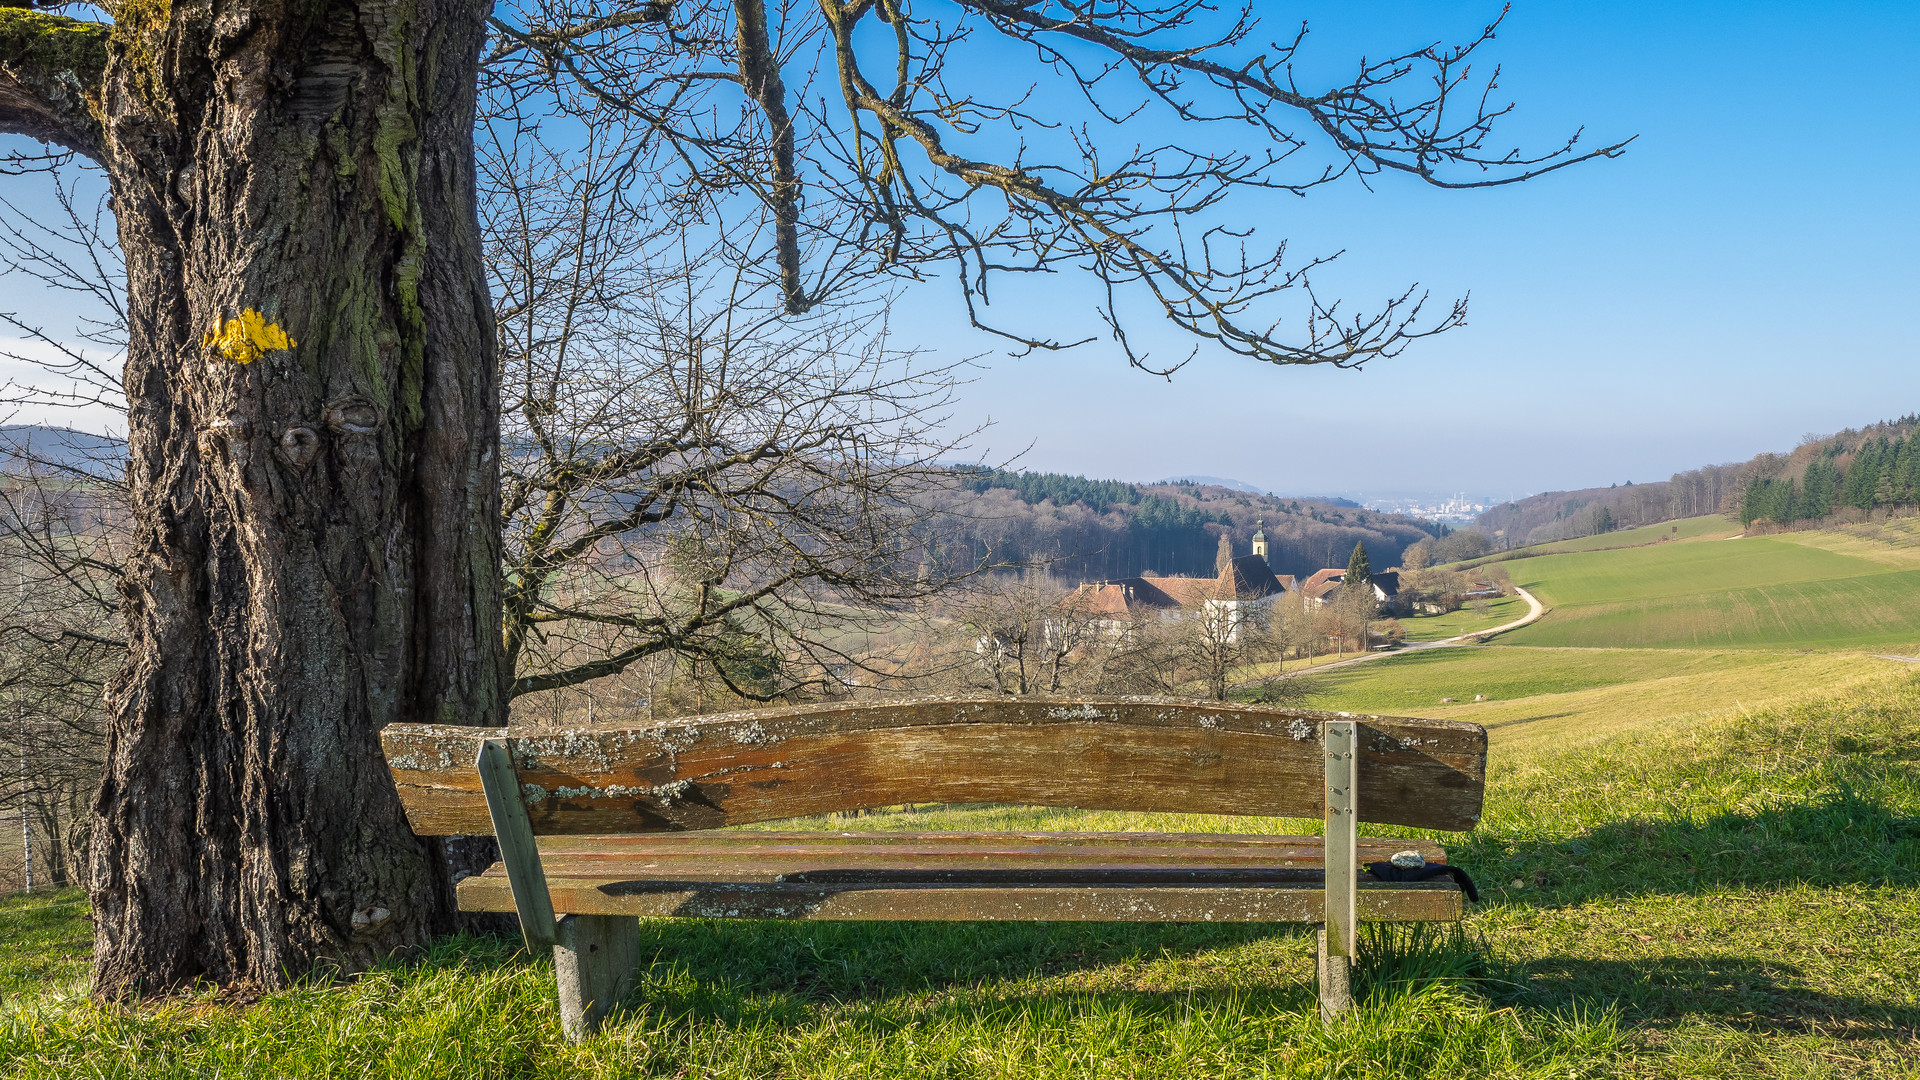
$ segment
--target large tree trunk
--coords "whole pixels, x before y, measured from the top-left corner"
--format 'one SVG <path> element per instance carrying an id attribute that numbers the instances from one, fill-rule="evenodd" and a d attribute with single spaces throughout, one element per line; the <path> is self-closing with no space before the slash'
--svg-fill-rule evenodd
<path id="1" fill-rule="evenodd" d="M 108 996 L 167 990 L 199 980 L 272 988 L 323 964 L 354 970 L 451 928 L 452 900 L 442 860 L 407 828 L 378 747 L 377 731 L 396 719 L 500 723 L 495 358 L 476 221 L 472 143 L 476 73 L 487 5 L 474 0 L 177 0 L 170 8 L 123 6 L 105 74 L 100 137 L 127 264 L 131 341 L 126 368 L 135 535 L 125 588 L 130 660 L 112 688 L 108 771 L 95 808 L 92 866 L 96 992 Z M 251 309 L 272 326 L 233 323 Z"/>

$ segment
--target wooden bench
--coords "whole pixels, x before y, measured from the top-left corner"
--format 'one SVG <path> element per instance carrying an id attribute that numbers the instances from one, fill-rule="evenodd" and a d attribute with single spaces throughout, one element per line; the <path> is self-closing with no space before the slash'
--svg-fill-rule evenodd
<path id="1" fill-rule="evenodd" d="M 564 1027 L 575 1039 L 591 1032 L 626 993 L 638 965 L 638 916 L 842 920 L 1242 921 L 1320 924 L 1320 993 L 1325 1016 L 1348 1008 L 1356 921 L 1457 921 L 1464 903 L 1453 881 L 1383 882 L 1359 868 L 1410 848 L 1439 863 L 1447 855 L 1432 843 L 1359 838 L 1359 821 L 1458 831 L 1473 827 L 1482 812 L 1486 731 L 1469 723 L 1141 700 L 939 700 L 765 710 L 626 728 L 543 731 L 395 724 L 382 733 L 391 773 L 416 834 L 498 836 L 501 862 L 456 886 L 462 910 L 518 913 L 529 950 L 554 952 Z M 1203 833 L 984 833 L 712 830 L 810 815 L 925 802 L 1022 804 L 1106 810 L 1325 817 L 1325 837 Z"/>

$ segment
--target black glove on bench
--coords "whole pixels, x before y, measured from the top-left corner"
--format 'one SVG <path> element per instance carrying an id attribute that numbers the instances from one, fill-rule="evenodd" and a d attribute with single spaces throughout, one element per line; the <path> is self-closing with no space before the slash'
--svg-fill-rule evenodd
<path id="1" fill-rule="evenodd" d="M 1440 877 L 1451 877 L 1464 893 L 1469 902 L 1477 902 L 1479 898 L 1477 890 L 1469 875 L 1462 868 L 1442 863 L 1428 863 L 1420 867 L 1404 868 L 1387 861 L 1364 863 L 1364 869 L 1379 881 L 1402 882 L 1417 882 L 1433 880 Z"/>

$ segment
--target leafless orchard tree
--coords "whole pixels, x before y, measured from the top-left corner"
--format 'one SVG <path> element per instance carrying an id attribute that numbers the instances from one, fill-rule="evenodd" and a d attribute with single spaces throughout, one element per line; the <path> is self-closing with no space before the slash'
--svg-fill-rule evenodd
<path id="1" fill-rule="evenodd" d="M 0 582 L 0 753 L 11 776 L 0 787 L 0 815 L 16 827 L 9 839 L 24 849 L 29 837 L 39 884 L 59 887 L 84 883 L 91 803 L 99 782 L 106 721 L 102 691 L 124 656 L 118 590 L 125 507 L 122 487 L 69 464 L 39 456 L 50 448 L 0 443 Z"/>
<path id="2" fill-rule="evenodd" d="M 1020 572 L 982 575 L 940 605 L 948 642 L 947 655 L 924 665 L 920 677 L 934 687 L 959 691 L 980 691 L 1017 696 L 1074 692 L 1112 692 L 1107 683 L 1108 665 L 1119 649 L 1119 640 L 1091 608 L 1083 594 L 1064 588 L 1049 578 L 1041 567 L 1029 567 Z"/>
<path id="3" fill-rule="evenodd" d="M 891 342 L 884 294 L 844 292 L 798 316 L 786 312 L 778 279 L 759 258 L 771 230 L 764 216 L 733 229 L 704 221 L 699 202 L 634 198 L 632 165 L 653 155 L 654 135 L 617 112 L 561 120 L 519 113 L 518 99 L 502 91 L 483 131 L 480 160 L 488 266 L 493 275 L 502 365 L 503 638 L 515 696 L 574 687 L 664 653 L 703 667 L 735 697 L 756 700 L 890 676 L 865 649 L 873 624 L 949 585 L 951 578 L 927 557 L 940 538 L 926 496 L 949 476 L 937 463 L 973 433 L 949 428 L 947 410 L 962 363 L 930 364 Z"/>

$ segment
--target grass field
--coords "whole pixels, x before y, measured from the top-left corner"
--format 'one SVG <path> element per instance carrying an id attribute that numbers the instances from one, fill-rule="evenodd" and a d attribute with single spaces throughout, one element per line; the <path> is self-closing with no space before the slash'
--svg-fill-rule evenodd
<path id="1" fill-rule="evenodd" d="M 1824 530 L 1735 539 L 1738 530 L 1724 518 L 1708 517 L 1535 548 L 1597 546 L 1603 539 L 1635 543 L 1606 550 L 1564 550 L 1505 561 L 1508 574 L 1552 609 L 1541 621 L 1498 637 L 1491 646 L 1421 651 L 1313 676 L 1319 707 L 1450 717 L 1483 723 L 1503 746 L 1536 741 L 1567 746 L 1619 731 L 1663 725 L 1704 713 L 1752 707 L 1820 689 L 1837 691 L 1902 665 L 1873 654 L 1920 655 L 1920 548 L 1897 541 L 1906 534 L 1886 523 L 1849 531 Z"/>
<path id="2" fill-rule="evenodd" d="M 1441 640 L 1510 623 L 1524 617 L 1529 609 L 1525 601 L 1516 595 L 1487 600 L 1485 612 L 1476 611 L 1472 605 L 1445 614 L 1409 616 L 1399 620 L 1406 632 L 1406 641 L 1415 643 Z"/>
<path id="3" fill-rule="evenodd" d="M 1553 609 L 1551 616 L 1509 635 L 1512 644 L 1652 648 L 1841 648 L 1910 646 L 1920 641 L 1920 567 L 1898 568 L 1894 560 L 1909 556 L 1869 548 L 1869 542 L 1838 535 L 1797 535 L 1667 544 L 1621 550 L 1549 555 L 1507 563 L 1513 581 L 1531 590 Z"/>
<path id="4" fill-rule="evenodd" d="M 354 1077 L 496 1078 L 1235 1078 L 1920 1077 L 1920 672 L 1872 652 L 1920 655 L 1920 551 L 1860 531 L 1718 541 L 1709 520 L 1683 524 L 1682 539 L 1616 550 L 1565 551 L 1509 562 L 1511 576 L 1554 608 L 1543 621 L 1486 645 L 1424 650 L 1311 676 L 1321 707 L 1474 720 L 1493 733 L 1485 819 L 1472 833 L 1438 837 L 1485 894 L 1458 934 L 1370 934 L 1357 1014 L 1330 1028 L 1314 1016 L 1311 936 L 1298 927 L 1057 924 L 795 924 L 644 921 L 641 978 L 625 1009 L 602 1034 L 577 1047 L 561 1040 L 549 961 L 519 955 L 510 939 L 463 936 L 345 984 L 316 983 L 241 1006 L 210 993 L 110 1009 L 86 1001 L 87 913 L 77 894 L 0 902 L 0 1078 Z M 1318 822 L 995 807 L 940 808 L 797 823 L 831 829 L 1139 829 L 1317 833 Z M 1424 624 L 1417 640 L 1435 640 L 1519 617 L 1517 598 L 1495 612 Z"/>
<path id="5" fill-rule="evenodd" d="M 1882 675 L 1845 693 L 1614 737 L 1573 753 L 1536 747 L 1495 753 L 1485 822 L 1448 846 L 1487 890 L 1460 938 L 1371 937 L 1358 1014 L 1328 1029 L 1313 1016 L 1310 937 L 1296 927 L 645 922 L 641 984 L 608 1029 L 578 1047 L 561 1041 L 549 962 L 518 956 L 509 940 L 466 936 L 343 985 L 316 984 L 238 1007 L 210 994 L 126 1008 L 98 1008 L 79 996 L 88 933 L 77 896 L 0 902 L 0 1076 L 43 1078 L 328 1077 L 569 1078 L 1434 1077 L 1904 1077 L 1920 1069 L 1920 678 Z M 819 827 L 976 826 L 1247 828 L 1312 831 L 1314 823 L 1001 809 L 821 820 Z"/>
<path id="6" fill-rule="evenodd" d="M 1742 530 L 1738 523 L 1720 515 L 1710 515 L 1531 546 L 1521 550 L 1530 554 L 1545 554 L 1604 550 L 1682 541 L 1722 539 L 1740 535 Z"/>
<path id="7" fill-rule="evenodd" d="M 1309 702 L 1313 707 L 1465 720 L 1487 726 L 1495 746 L 1505 749 L 1536 745 L 1569 748 L 1618 733 L 1672 726 L 1705 714 L 1753 708 L 1806 695 L 1811 690 L 1833 693 L 1913 666 L 1860 653 L 1783 653 L 1754 650 L 1618 650 L 1486 646 L 1430 650 L 1377 660 L 1314 677 L 1321 692 Z"/>

